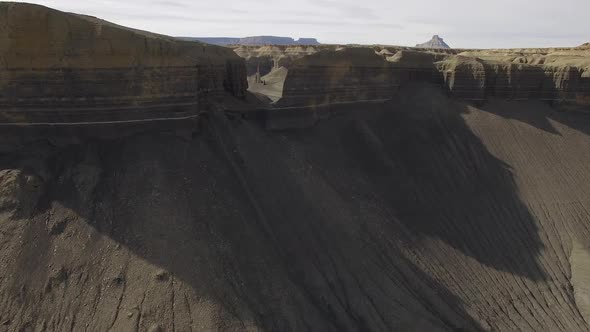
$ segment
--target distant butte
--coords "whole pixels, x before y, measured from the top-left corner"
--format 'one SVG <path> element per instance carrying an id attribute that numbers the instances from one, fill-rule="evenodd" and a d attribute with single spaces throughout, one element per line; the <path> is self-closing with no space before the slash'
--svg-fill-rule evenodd
<path id="1" fill-rule="evenodd" d="M 422 48 L 441 49 L 450 49 L 451 47 L 447 44 L 444 41 L 444 40 L 437 35 L 434 35 L 431 40 L 425 43 L 419 44 L 416 45 L 417 48 Z"/>
<path id="2" fill-rule="evenodd" d="M 212 44 L 225 46 L 230 45 L 262 46 L 263 45 L 321 45 L 316 38 L 301 38 L 297 40 L 290 37 L 264 36 L 253 36 L 251 37 L 236 38 L 230 37 L 178 37 L 179 39 L 191 41 L 197 41 Z"/>

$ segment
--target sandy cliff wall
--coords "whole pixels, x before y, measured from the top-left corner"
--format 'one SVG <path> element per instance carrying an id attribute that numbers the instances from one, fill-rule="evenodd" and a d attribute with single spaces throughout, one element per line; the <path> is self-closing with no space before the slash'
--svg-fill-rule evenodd
<path id="1" fill-rule="evenodd" d="M 398 78 L 392 70 L 392 65 L 381 56 L 375 53 L 373 49 L 367 48 L 348 48 L 341 50 L 329 50 L 320 52 L 295 61 L 290 68 L 283 88 L 283 97 L 280 101 L 281 105 L 317 105 L 329 103 L 348 102 L 389 98 L 400 85 Z"/>
<path id="2" fill-rule="evenodd" d="M 398 50 L 352 47 L 351 48 L 322 50 L 315 54 L 297 59 L 290 67 L 285 80 L 281 105 L 315 105 L 325 103 L 357 101 L 372 99 L 385 99 L 393 97 L 402 85 L 414 82 L 428 82 L 442 86 L 455 97 L 471 100 L 484 100 L 489 97 L 513 99 L 528 99 L 567 102 L 585 105 L 590 105 L 590 71 L 585 66 L 587 58 L 577 55 L 576 57 L 563 55 L 550 57 L 533 55 L 528 60 L 515 56 L 497 55 L 487 58 L 410 50 Z"/>
<path id="3" fill-rule="evenodd" d="M 62 109 L 75 110 L 92 109 L 94 114 L 107 109 L 114 112 L 126 108 L 159 107 L 162 112 L 197 112 L 208 107 L 222 93 L 229 92 L 238 97 L 244 96 L 247 83 L 243 61 L 230 50 L 220 47 L 190 42 L 178 41 L 168 37 L 125 28 L 95 18 L 61 12 L 40 6 L 14 3 L 1 3 L 0 8 L 0 107 L 18 114 L 28 110 L 45 109 L 58 110 Z"/>
<path id="4" fill-rule="evenodd" d="M 537 99 L 555 101 L 563 101 L 582 102 L 590 93 L 590 81 L 583 76 L 583 69 L 573 66 L 519 64 L 508 62 L 501 62 L 461 56 L 457 56 L 437 63 L 437 66 L 443 75 L 446 86 L 453 95 L 465 99 L 482 100 L 489 96 L 513 99 Z"/>

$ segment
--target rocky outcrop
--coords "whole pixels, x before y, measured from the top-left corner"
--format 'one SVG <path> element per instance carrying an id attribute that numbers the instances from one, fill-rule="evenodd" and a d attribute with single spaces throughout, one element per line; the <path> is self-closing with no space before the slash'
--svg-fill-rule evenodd
<path id="1" fill-rule="evenodd" d="M 398 77 L 393 72 L 391 64 L 370 48 L 346 48 L 338 51 L 330 50 L 322 51 L 295 61 L 290 67 L 284 84 L 283 97 L 279 102 L 281 106 L 306 105 L 318 105 L 335 103 L 369 101 L 390 98 L 400 84 Z"/>
<path id="2" fill-rule="evenodd" d="M 321 50 L 334 48 L 330 46 L 288 46 L 272 45 L 270 46 L 239 46 L 234 48 L 234 52 L 239 56 L 245 58 L 248 76 L 255 75 L 259 70 L 261 77 L 278 68 L 284 67 L 288 69 L 292 63 L 296 60 L 315 53 Z"/>
<path id="3" fill-rule="evenodd" d="M 437 35 L 434 35 L 430 41 L 421 44 L 417 44 L 415 48 L 435 49 L 450 49 L 450 46 L 445 43 L 444 40 Z"/>
<path id="4" fill-rule="evenodd" d="M 148 112 L 163 117 L 195 114 L 208 109 L 226 93 L 243 98 L 247 85 L 243 60 L 238 57 L 229 49 L 192 42 L 182 42 L 170 37 L 124 28 L 95 18 L 56 11 L 42 6 L 14 3 L 0 3 L 0 92 L 1 121 L 46 121 L 47 111 L 51 111 L 54 117 L 64 122 L 75 121 L 89 121 L 144 118 Z"/>
<path id="5" fill-rule="evenodd" d="M 378 51 L 373 48 L 350 47 L 337 50 L 324 50 L 311 56 L 307 56 L 295 61 L 289 69 L 284 85 L 283 97 L 278 104 L 282 106 L 307 105 L 307 106 L 347 102 L 378 101 L 392 98 L 402 85 L 411 82 L 426 82 L 438 84 L 442 83 L 441 76 L 435 65 L 436 61 L 446 59 L 448 55 L 441 53 L 421 52 L 405 50 L 401 50 L 390 56 L 391 52 L 382 50 Z"/>
<path id="6" fill-rule="evenodd" d="M 483 100 L 487 97 L 495 97 L 513 99 L 534 99 L 552 101 L 566 101 L 584 103 L 583 100 L 590 95 L 590 81 L 582 76 L 583 71 L 579 68 L 571 66 L 532 65 L 486 61 L 481 59 L 461 56 L 457 56 L 437 63 L 437 67 L 442 72 L 446 86 L 453 95 L 464 99 Z"/>
<path id="7" fill-rule="evenodd" d="M 530 99 L 572 103 L 578 105 L 590 105 L 590 63 L 587 57 L 580 55 L 551 55 L 521 54 L 521 56 L 505 54 L 494 56 L 502 58 L 483 59 L 471 55 L 472 51 L 456 55 L 439 52 L 414 51 L 383 48 L 378 50 L 358 47 L 351 47 L 338 50 L 323 50 L 311 56 L 305 56 L 295 61 L 289 69 L 284 87 L 280 105 L 314 105 L 341 102 L 386 99 L 393 97 L 401 85 L 413 82 L 426 82 L 442 86 L 455 97 L 470 100 L 484 100 L 489 97 L 495 97 L 509 99 Z M 527 58 L 535 61 L 521 60 Z"/>

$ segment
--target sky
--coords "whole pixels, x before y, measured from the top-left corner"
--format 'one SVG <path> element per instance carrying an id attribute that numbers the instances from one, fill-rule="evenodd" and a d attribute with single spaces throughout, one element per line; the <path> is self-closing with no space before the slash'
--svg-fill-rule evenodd
<path id="1" fill-rule="evenodd" d="M 317 38 L 321 43 L 340 44 L 356 43 L 412 46 L 426 41 L 438 33 L 451 47 L 464 48 L 562 47 L 579 45 L 590 41 L 590 0 L 353 0 L 125 0 L 30 0 L 26 2 L 40 4 L 60 10 L 95 16 L 125 26 L 175 36 L 200 37 L 239 37 L 265 35 Z"/>

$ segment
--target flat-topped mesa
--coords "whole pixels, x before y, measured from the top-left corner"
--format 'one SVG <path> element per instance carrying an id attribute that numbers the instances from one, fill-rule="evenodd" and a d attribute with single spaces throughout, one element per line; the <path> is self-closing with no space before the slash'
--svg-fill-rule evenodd
<path id="1" fill-rule="evenodd" d="M 244 37 L 240 38 L 232 37 L 176 37 L 179 39 L 189 41 L 197 41 L 212 44 L 223 46 L 237 45 L 248 46 L 280 45 L 321 45 L 316 38 L 301 38 L 297 40 L 290 37 L 266 36 L 252 36 L 250 37 Z"/>
<path id="2" fill-rule="evenodd" d="M 247 86 L 244 61 L 234 54 L 230 49 L 197 43 L 179 41 L 169 37 L 126 28 L 91 17 L 61 12 L 37 5 L 14 3 L 0 3 L 0 93 L 0 122 L 46 122 L 107 121 L 193 115 L 209 109 L 226 94 L 241 97 L 245 96 Z"/>

